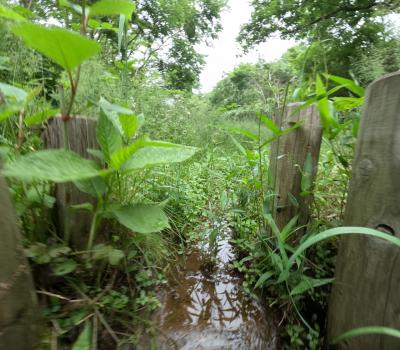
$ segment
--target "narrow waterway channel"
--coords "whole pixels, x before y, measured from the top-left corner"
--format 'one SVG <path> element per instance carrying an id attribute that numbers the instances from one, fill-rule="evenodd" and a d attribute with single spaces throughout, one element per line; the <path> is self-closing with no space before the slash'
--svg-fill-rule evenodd
<path id="1" fill-rule="evenodd" d="M 232 268 L 231 263 L 234 258 L 234 253 L 230 242 L 230 231 L 225 228 L 219 233 L 216 260 L 213 268 L 205 268 L 204 248 L 200 247 L 187 255 L 182 265 L 177 266 L 176 271 L 170 275 L 168 286 L 164 293 L 161 301 L 163 306 L 156 318 L 158 332 L 157 349 L 166 350 L 218 349 L 253 350 L 277 349 L 277 338 L 276 317 L 257 301 L 248 297 L 242 289 L 240 276 Z"/>

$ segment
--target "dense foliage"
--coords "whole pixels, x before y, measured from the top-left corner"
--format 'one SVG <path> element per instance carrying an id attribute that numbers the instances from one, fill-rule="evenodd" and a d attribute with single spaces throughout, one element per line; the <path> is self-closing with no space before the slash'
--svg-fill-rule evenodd
<path id="1" fill-rule="evenodd" d="M 274 35 L 278 35 L 284 38 L 293 38 L 304 41 L 308 44 L 314 44 L 303 59 L 304 71 L 308 74 L 323 71 L 350 78 L 349 72 L 353 67 L 353 62 L 359 60 L 362 56 L 370 55 L 376 46 L 382 46 L 384 42 L 390 42 L 393 34 L 388 29 L 385 15 L 398 12 L 399 6 L 397 1 L 362 0 L 352 1 L 347 0 L 330 2 L 316 1 L 270 1 L 256 0 L 252 2 L 254 10 L 250 21 L 242 27 L 239 40 L 246 49 L 255 44 L 260 43 Z"/>
<path id="2" fill-rule="evenodd" d="M 220 14 L 225 5 L 223 0 L 112 0 L 69 2 L 21 0 L 18 5 L 13 1 L 0 1 L 0 155 L 22 232 L 24 247 L 32 268 L 45 325 L 41 337 L 41 348 L 48 349 L 50 343 L 73 349 L 108 349 L 137 344 L 158 332 L 150 317 L 160 304 L 157 292 L 166 282 L 166 275 L 177 259 L 198 244 L 213 246 L 203 257 L 212 266 L 220 233 L 212 228 L 216 221 L 223 221 L 231 228 L 236 257 L 231 266 L 243 276 L 243 287 L 250 296 L 267 301 L 282 320 L 281 340 L 287 349 L 320 349 L 323 345 L 329 287 L 333 276 L 336 241 L 327 239 L 348 232 L 341 228 L 352 161 L 366 85 L 378 76 L 400 69 L 400 44 L 396 32 L 379 19 L 399 9 L 397 1 L 251 1 L 254 9 L 251 21 L 243 27 L 239 38 L 246 47 L 261 42 L 276 32 L 302 41 L 273 63 L 241 64 L 228 74 L 207 94 L 192 94 L 204 61 L 194 48 L 200 41 L 214 39 L 220 29 Z M 324 134 L 317 179 L 311 182 L 309 164 L 302 164 L 302 195 L 311 197 L 312 218 L 307 230 L 298 226 L 298 216 L 281 229 L 275 224 L 273 200 L 276 191 L 271 184 L 269 161 L 272 143 L 297 129 L 302 123 L 296 123 L 286 128 L 277 123 L 287 103 L 302 102 L 301 108 L 314 104 L 319 111 Z M 92 133 L 98 150 L 87 146 L 82 154 L 72 151 L 74 144 L 89 141 L 68 135 L 72 124 L 86 118 L 95 126 Z M 61 148 L 48 150 L 42 136 L 53 127 L 56 119 L 63 127 L 55 131 Z M 76 203 L 65 202 L 63 210 L 58 195 L 60 189 L 82 194 L 86 200 Z M 81 231 L 74 231 L 76 213 L 89 219 L 89 226 Z M 358 233 L 380 236 L 398 245 L 396 239 L 375 231 L 358 229 Z"/>

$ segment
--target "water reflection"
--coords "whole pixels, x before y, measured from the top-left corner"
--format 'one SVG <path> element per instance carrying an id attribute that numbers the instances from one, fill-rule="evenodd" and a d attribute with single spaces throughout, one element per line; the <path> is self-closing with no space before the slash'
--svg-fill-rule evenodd
<path id="1" fill-rule="evenodd" d="M 240 286 L 241 282 L 239 277 L 230 269 L 229 263 L 233 255 L 227 234 L 220 241 L 217 270 L 211 273 L 204 270 L 201 265 L 202 261 L 200 251 L 195 251 L 187 257 L 183 267 L 179 267 L 170 279 L 168 289 L 163 298 L 163 307 L 157 318 L 159 336 L 157 341 L 159 349 L 178 349 L 182 350 L 203 349 L 244 349 L 253 350 L 277 348 L 275 321 L 260 304 L 245 295 Z"/>

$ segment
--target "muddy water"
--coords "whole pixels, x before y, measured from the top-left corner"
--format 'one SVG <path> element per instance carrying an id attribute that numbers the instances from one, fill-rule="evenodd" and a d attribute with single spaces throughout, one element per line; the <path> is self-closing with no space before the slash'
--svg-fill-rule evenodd
<path id="1" fill-rule="evenodd" d="M 230 264 L 234 256 L 229 240 L 229 232 L 225 232 L 219 239 L 217 262 L 212 272 L 205 268 L 200 248 L 186 256 L 184 263 L 176 269 L 170 278 L 168 287 L 162 298 L 163 307 L 159 313 L 156 320 L 158 332 L 157 349 L 180 350 L 205 349 L 265 350 L 277 348 L 276 319 L 264 307 L 254 300 L 248 298 L 242 290 L 240 277 L 232 269 Z"/>

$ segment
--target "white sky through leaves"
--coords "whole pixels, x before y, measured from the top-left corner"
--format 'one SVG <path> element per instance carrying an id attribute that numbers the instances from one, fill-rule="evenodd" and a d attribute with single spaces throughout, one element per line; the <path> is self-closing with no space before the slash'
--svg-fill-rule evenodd
<path id="1" fill-rule="evenodd" d="M 241 63 L 255 63 L 259 57 L 269 62 L 278 59 L 289 48 L 295 45 L 295 41 L 291 40 L 271 39 L 256 47 L 245 55 L 236 40 L 240 30 L 241 25 L 245 23 L 250 19 L 251 13 L 250 0 L 229 0 L 228 4 L 229 8 L 223 12 L 221 17 L 222 21 L 223 30 L 219 33 L 219 37 L 211 43 L 211 47 L 204 44 L 197 46 L 199 52 L 206 55 L 206 64 L 200 77 L 201 92 L 209 92 L 224 75 L 226 73 L 232 71 L 234 67 Z"/>

